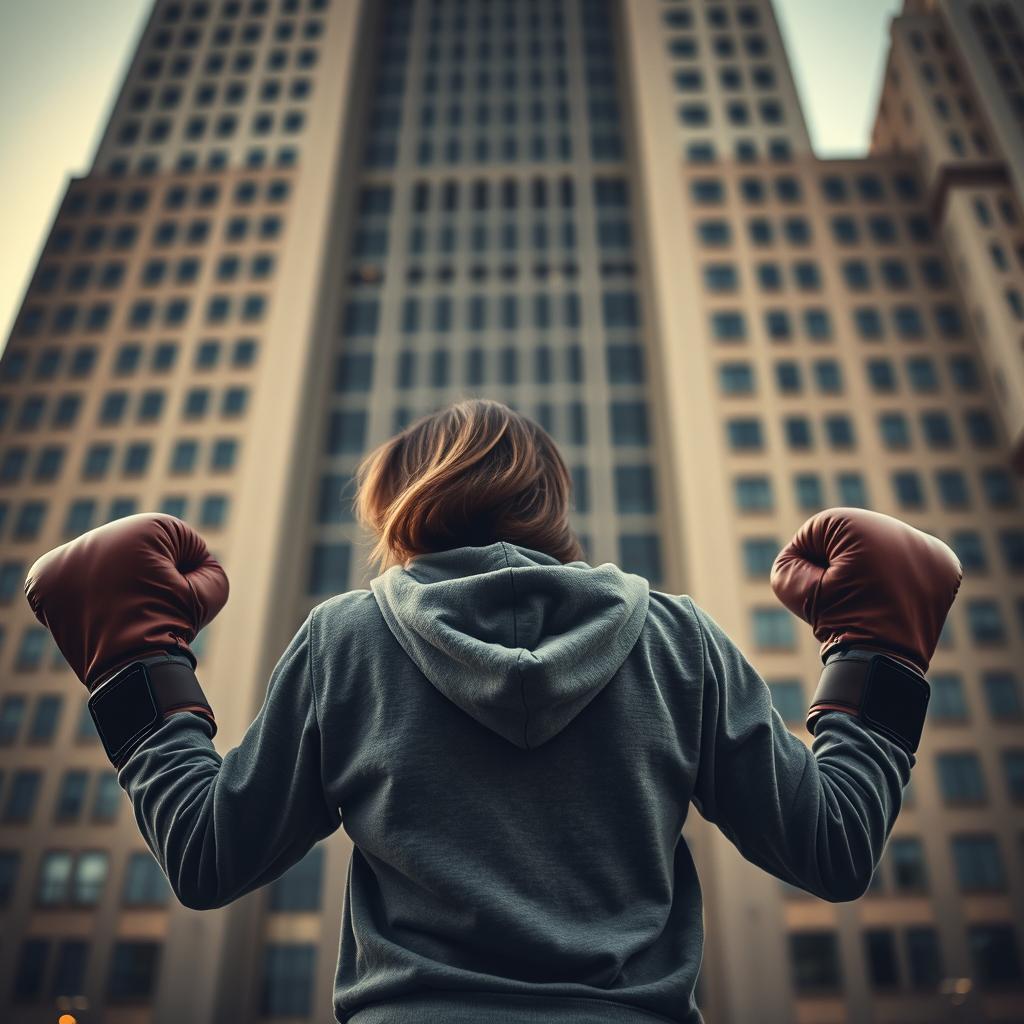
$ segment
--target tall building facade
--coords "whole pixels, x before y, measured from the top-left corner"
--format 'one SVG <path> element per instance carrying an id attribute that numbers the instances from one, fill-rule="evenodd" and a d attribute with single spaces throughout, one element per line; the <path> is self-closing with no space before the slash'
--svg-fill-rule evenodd
<path id="1" fill-rule="evenodd" d="M 351 515 L 352 475 L 361 455 L 418 416 L 463 396 L 493 396 L 538 419 L 557 440 L 573 472 L 573 520 L 592 564 L 613 560 L 666 592 L 691 594 L 735 637 L 770 685 L 777 709 L 797 735 L 820 668 L 812 634 L 772 599 L 766 577 L 777 550 L 812 512 L 852 504 L 894 514 L 950 542 L 967 576 L 932 665 L 930 718 L 903 809 L 869 894 L 837 906 L 788 888 L 752 866 L 696 812 L 683 829 L 703 879 L 707 941 L 699 997 L 708 1021 L 1018 1021 L 1024 1018 L 1024 710 L 1020 666 L 1024 661 L 1024 232 L 1020 125 L 1024 119 L 1024 9 L 1020 3 L 908 2 L 897 17 L 869 155 L 824 161 L 814 155 L 783 43 L 769 0 L 156 0 L 88 174 L 71 180 L 0 362 L 0 996 L 4 1020 L 141 1022 L 328 1019 L 350 845 L 342 830 L 270 886 L 222 910 L 199 913 L 177 906 L 143 841 L 84 710 L 84 693 L 20 596 L 26 569 L 40 553 L 103 522 L 138 511 L 165 510 L 195 525 L 232 578 L 231 600 L 195 644 L 224 752 L 238 741 L 262 702 L 270 669 L 310 608 L 332 593 L 367 585 L 374 572 Z"/>

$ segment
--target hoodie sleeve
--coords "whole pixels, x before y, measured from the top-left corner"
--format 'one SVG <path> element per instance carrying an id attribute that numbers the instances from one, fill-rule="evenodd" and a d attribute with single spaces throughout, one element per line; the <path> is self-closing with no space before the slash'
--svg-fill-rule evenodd
<path id="1" fill-rule="evenodd" d="M 830 902 L 854 901 L 867 890 L 901 806 L 903 792 L 916 759 L 893 742 L 842 711 L 821 715 L 811 748 L 791 733 L 771 703 L 769 687 L 719 625 L 686 597 L 699 624 L 703 648 L 703 680 L 701 750 L 693 801 L 702 815 L 720 829 L 745 858 L 776 877 Z"/>
<path id="2" fill-rule="evenodd" d="M 119 781 L 131 799 L 139 828 L 181 903 L 193 909 L 212 909 L 226 904 L 275 879 L 342 823 L 339 808 L 331 805 L 323 787 L 321 768 L 321 737 L 312 680 L 310 631 L 315 608 L 289 643 L 272 672 L 264 704 L 237 747 L 220 756 L 213 747 L 209 722 L 193 713 L 173 714 L 136 749 L 119 773 Z"/>

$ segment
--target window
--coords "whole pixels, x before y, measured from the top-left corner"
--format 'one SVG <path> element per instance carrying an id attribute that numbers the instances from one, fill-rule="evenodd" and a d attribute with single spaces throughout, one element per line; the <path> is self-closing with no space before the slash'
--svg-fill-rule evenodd
<path id="1" fill-rule="evenodd" d="M 150 941 L 129 941 L 117 941 L 113 948 L 107 982 L 107 998 L 112 1002 L 135 1002 L 148 1001 L 155 991 L 161 951 L 160 943 Z"/>
<path id="2" fill-rule="evenodd" d="M 640 316 L 638 297 L 634 292 L 605 292 L 602 296 L 603 320 L 605 327 L 610 328 L 639 326 Z"/>
<path id="3" fill-rule="evenodd" d="M 43 980 L 49 955 L 50 939 L 26 939 L 21 944 L 15 969 L 11 995 L 15 1003 L 25 1002 L 35 1000 L 41 996 L 43 988 Z"/>
<path id="4" fill-rule="evenodd" d="M 303 858 L 274 882 L 270 887 L 269 900 L 270 909 L 274 911 L 316 911 L 320 909 L 324 854 L 324 847 L 317 844 Z"/>
<path id="5" fill-rule="evenodd" d="M 814 364 L 814 373 L 819 391 L 826 394 L 840 394 L 843 389 L 842 373 L 839 364 L 833 360 L 817 360 Z"/>
<path id="6" fill-rule="evenodd" d="M 940 499 L 946 508 L 955 509 L 967 508 L 970 504 L 966 478 L 960 470 L 947 469 L 935 471 L 935 480 Z"/>
<path id="7" fill-rule="evenodd" d="M 839 449 L 847 449 L 854 446 L 855 440 L 852 421 L 844 414 L 835 414 L 824 417 L 824 424 L 827 437 L 831 447 Z"/>
<path id="8" fill-rule="evenodd" d="M 373 357 L 370 353 L 354 353 L 339 356 L 335 375 L 334 390 L 342 392 L 351 391 L 369 391 L 372 385 Z"/>
<path id="9" fill-rule="evenodd" d="M 0 745 L 5 746 L 11 745 L 15 741 L 25 714 L 27 703 L 25 698 L 21 696 L 10 695 L 5 697 L 0 705 Z"/>
<path id="10" fill-rule="evenodd" d="M 78 939 L 62 940 L 57 948 L 57 957 L 50 985 L 50 996 L 75 996 L 80 994 L 83 990 L 89 945 L 87 941 Z"/>
<path id="11" fill-rule="evenodd" d="M 841 202 L 846 200 L 848 196 L 847 184 L 844 178 L 829 175 L 825 177 L 821 180 L 821 185 L 822 191 L 826 199 L 831 202 Z"/>
<path id="12" fill-rule="evenodd" d="M 186 394 L 182 410 L 182 417 L 191 420 L 199 419 L 206 415 L 209 404 L 209 388 L 190 388 Z"/>
<path id="13" fill-rule="evenodd" d="M 805 330 L 810 339 L 816 341 L 828 341 L 832 336 L 831 318 L 827 310 L 818 308 L 805 309 L 803 317 Z"/>
<path id="14" fill-rule="evenodd" d="M 263 971 L 263 987 L 261 995 L 261 1013 L 266 1016 L 308 1016 L 312 1009 L 312 993 L 316 956 L 316 947 L 310 944 L 286 943 L 271 943 L 265 948 Z"/>
<path id="15" fill-rule="evenodd" d="M 699 240 L 706 246 L 723 246 L 731 243 L 731 227 L 727 221 L 717 220 L 704 220 L 698 222 L 697 228 Z"/>
<path id="16" fill-rule="evenodd" d="M 312 596 L 327 595 L 345 590 L 348 586 L 349 568 L 351 549 L 349 543 L 316 543 L 311 548 L 308 579 L 308 591 Z"/>
<path id="17" fill-rule="evenodd" d="M 841 985 L 841 978 L 837 936 L 833 931 L 798 931 L 789 934 L 789 946 L 793 986 L 798 993 L 837 991 Z"/>
<path id="18" fill-rule="evenodd" d="M 979 757 L 974 752 L 947 752 L 936 755 L 936 766 L 940 790 L 946 803 L 950 805 L 978 803 L 984 802 L 986 798 L 986 790 Z"/>
<path id="19" fill-rule="evenodd" d="M 79 770 L 70 770 L 63 773 L 57 795 L 54 816 L 56 823 L 66 823 L 76 821 L 79 817 L 83 809 L 88 782 L 88 772 Z"/>
<path id="20" fill-rule="evenodd" d="M 806 474 L 797 474 L 794 478 L 794 486 L 797 504 L 802 511 L 818 511 L 824 507 L 824 495 L 820 478 L 815 474 L 804 473 Z"/>
<path id="21" fill-rule="evenodd" d="M 793 265 L 794 279 L 798 289 L 806 291 L 816 291 L 822 287 L 822 280 L 820 270 L 816 263 L 805 262 L 798 262 Z"/>
<path id="22" fill-rule="evenodd" d="M 842 270 L 844 281 L 849 289 L 859 291 L 868 290 L 871 286 L 871 280 L 868 265 L 862 260 L 847 260 L 842 265 Z"/>
<path id="23" fill-rule="evenodd" d="M 889 450 L 895 450 L 909 448 L 911 441 L 907 417 L 901 412 L 887 412 L 879 415 L 878 420 L 879 431 L 883 442 Z"/>
<path id="24" fill-rule="evenodd" d="M 732 341 L 743 340 L 746 336 L 746 323 L 743 313 L 736 311 L 720 311 L 711 314 L 711 324 L 713 337 L 719 341 Z"/>
<path id="25" fill-rule="evenodd" d="M 71 882 L 71 902 L 76 906 L 93 906 L 99 902 L 107 876 L 109 856 L 105 851 L 87 851 L 77 854 Z"/>
<path id="26" fill-rule="evenodd" d="M 130 443 L 124 450 L 123 473 L 127 476 L 137 476 L 142 475 L 146 472 L 152 447 L 149 442 Z"/>
<path id="27" fill-rule="evenodd" d="M 967 706 L 961 678 L 957 673 L 935 673 L 930 678 L 932 689 L 927 711 L 930 718 L 938 722 L 965 722 L 967 718 Z"/>
<path id="28" fill-rule="evenodd" d="M 343 320 L 343 331 L 345 335 L 350 337 L 375 335 L 378 327 L 379 313 L 379 304 L 377 300 L 355 300 L 348 303 L 345 308 Z"/>
<path id="29" fill-rule="evenodd" d="M 33 770 L 16 771 L 12 779 L 3 813 L 2 819 L 5 824 L 26 823 L 31 819 L 34 809 L 40 783 L 40 772 Z"/>
<path id="30" fill-rule="evenodd" d="M 16 541 L 36 539 L 41 529 L 46 510 L 46 503 L 39 501 L 30 501 L 24 503 L 19 510 L 12 530 L 12 539 Z"/>
<path id="31" fill-rule="evenodd" d="M 1016 504 L 1016 494 L 1014 482 L 1008 471 L 999 467 L 989 467 L 981 471 L 981 480 L 988 504 L 994 508 L 1010 508 Z"/>
<path id="32" fill-rule="evenodd" d="M 772 608 L 756 608 L 751 611 L 752 629 L 755 645 L 761 649 L 782 649 L 791 650 L 796 648 L 796 639 L 793 616 L 786 609 Z"/>
<path id="33" fill-rule="evenodd" d="M 809 223 L 803 217 L 789 217 L 784 220 L 783 225 L 785 235 L 788 242 L 793 245 L 802 245 L 809 244 L 811 237 L 811 231 Z"/>
<path id="34" fill-rule="evenodd" d="M 924 337 L 924 324 L 920 312 L 916 307 L 906 306 L 896 306 L 892 312 L 893 322 L 897 335 L 904 339 L 914 340 Z"/>
<path id="35" fill-rule="evenodd" d="M 734 482 L 734 490 L 735 504 L 740 511 L 747 512 L 771 511 L 774 506 L 771 479 L 765 476 L 745 476 L 736 478 Z"/>
<path id="36" fill-rule="evenodd" d="M 999 531 L 998 540 L 1002 558 L 1010 573 L 1019 574 L 1024 571 L 1024 530 L 1014 529 L 1004 529 Z"/>
<path id="37" fill-rule="evenodd" d="M 990 716 L 995 720 L 1015 720 L 1024 715 L 1024 704 L 1017 678 L 1010 671 L 990 670 L 982 674 L 983 687 Z"/>
<path id="38" fill-rule="evenodd" d="M 705 265 L 704 270 L 704 277 L 705 287 L 708 291 L 718 293 L 736 291 L 739 285 L 739 280 L 735 265 L 718 263 Z"/>
<path id="39" fill-rule="evenodd" d="M 836 483 L 840 504 L 848 506 L 866 508 L 870 506 L 866 484 L 861 474 L 856 472 L 841 472 L 836 475 Z"/>
<path id="40" fill-rule="evenodd" d="M 48 632 L 45 627 L 37 626 L 28 626 L 23 629 L 18 649 L 15 655 L 14 664 L 15 671 L 34 671 L 39 669 L 49 636 Z M 34 718 L 33 725 L 33 732 L 38 726 Z"/>
<path id="41" fill-rule="evenodd" d="M 226 495 L 204 495 L 200 503 L 199 526 L 210 528 L 223 526 L 226 521 L 229 501 Z"/>
<path id="42" fill-rule="evenodd" d="M 168 882 L 160 866 L 149 851 L 132 853 L 128 859 L 125 871 L 122 895 L 122 904 L 127 907 L 146 907 L 167 906 L 171 890 Z"/>
<path id="43" fill-rule="evenodd" d="M 727 422 L 727 434 L 730 448 L 735 451 L 742 451 L 759 450 L 764 446 L 760 421 L 754 418 L 743 418 L 741 419 L 732 419 Z"/>
<path id="44" fill-rule="evenodd" d="M 967 602 L 967 619 L 973 642 L 979 646 L 1003 645 L 1006 641 L 1007 635 L 999 605 L 992 599 L 973 599 Z"/>
<path id="45" fill-rule="evenodd" d="M 1013 926 L 1009 924 L 976 924 L 968 927 L 968 944 L 974 969 L 973 976 L 985 990 L 1019 986 L 1021 982 L 1021 967 L 1016 936 Z"/>
<path id="46" fill-rule="evenodd" d="M 656 585 L 662 579 L 660 540 L 658 534 L 640 533 L 621 533 L 618 542 L 619 563 L 624 570 L 645 577 L 652 585 Z"/>
<path id="47" fill-rule="evenodd" d="M 99 743 L 99 737 L 95 727 L 95 724 L 89 711 L 87 703 L 83 701 L 80 706 L 78 721 L 75 732 L 76 741 L 88 743 Z"/>
<path id="48" fill-rule="evenodd" d="M 888 359 L 875 359 L 867 361 L 865 365 L 867 376 L 872 390 L 878 393 L 891 393 L 897 391 L 897 384 L 893 365 Z"/>
<path id="49" fill-rule="evenodd" d="M 803 390 L 801 368 L 798 363 L 790 361 L 780 361 L 775 364 L 776 382 L 779 392 L 783 394 L 794 394 L 799 393 Z"/>
<path id="50" fill-rule="evenodd" d="M 112 823 L 116 820 L 122 801 L 122 791 L 118 782 L 116 772 L 109 770 L 104 770 L 97 773 L 94 794 L 91 817 L 92 821 L 96 823 Z"/>
<path id="51" fill-rule="evenodd" d="M 6 907 L 10 905 L 12 895 L 15 891 L 20 863 L 20 855 L 17 851 L 9 850 L 0 850 L 0 907 Z"/>
<path id="52" fill-rule="evenodd" d="M 137 411 L 138 422 L 153 422 L 160 418 L 164 404 L 165 396 L 162 391 L 152 390 L 142 392 Z"/>
<path id="53" fill-rule="evenodd" d="M 747 575 L 755 577 L 767 577 L 781 546 L 777 539 L 773 537 L 755 537 L 745 539 L 742 543 L 743 559 Z"/>
<path id="54" fill-rule="evenodd" d="M 872 987 L 878 989 L 890 989 L 899 987 L 900 980 L 894 933 L 888 928 L 875 928 L 864 931 L 864 954 L 868 977 Z"/>
<path id="55" fill-rule="evenodd" d="M 910 894 L 926 892 L 928 885 L 928 877 L 923 846 L 919 838 L 902 836 L 890 838 L 885 852 L 891 867 L 891 876 L 894 889 L 900 893 Z"/>
<path id="56" fill-rule="evenodd" d="M 694 201 L 700 204 L 722 204 L 725 199 L 725 190 L 722 182 L 716 178 L 701 178 L 691 181 L 691 194 Z M 691 72 L 682 72 L 678 74 L 691 74 Z M 696 74 L 699 79 L 699 72 L 692 72 Z M 679 77 L 677 73 L 677 82 Z"/>
<path id="57" fill-rule="evenodd" d="M 616 508 L 620 514 L 643 514 L 652 513 L 656 510 L 655 501 L 655 490 L 653 469 L 649 464 L 616 466 L 614 472 Z"/>
<path id="58" fill-rule="evenodd" d="M 1001 761 L 1009 799 L 1014 802 L 1024 802 L 1024 748 L 1004 749 L 1001 755 Z"/>
<path id="59" fill-rule="evenodd" d="M 807 708 L 804 697 L 801 683 L 797 680 L 779 680 L 767 682 L 773 705 L 785 722 L 803 725 L 806 715 Z"/>
<path id="60" fill-rule="evenodd" d="M 73 858 L 71 853 L 66 851 L 47 851 L 41 859 L 36 894 L 36 903 L 42 906 L 56 906 L 67 902 L 73 866 Z"/>
<path id="61" fill-rule="evenodd" d="M 980 409 L 973 409 L 964 413 L 964 422 L 968 436 L 973 446 L 979 448 L 993 448 L 996 444 L 997 438 L 995 424 L 992 418 L 987 411 Z"/>
<path id="62" fill-rule="evenodd" d="M 942 960 L 940 943 L 937 931 L 932 926 L 916 926 L 905 930 L 905 944 L 911 987 L 916 990 L 935 991 L 945 971 Z"/>
<path id="63" fill-rule="evenodd" d="M 879 311 L 872 307 L 859 307 L 853 310 L 854 326 L 859 336 L 864 340 L 877 340 L 884 336 L 883 322 Z"/>
<path id="64" fill-rule="evenodd" d="M 951 840 L 953 858 L 959 885 L 962 891 L 968 892 L 981 891 L 998 891 L 1004 889 L 1006 884 L 1004 871 L 995 835 L 975 834 L 954 835 Z"/>
<path id="65" fill-rule="evenodd" d="M 720 390 L 724 394 L 751 394 L 755 391 L 753 369 L 749 363 L 725 363 L 718 366 L 718 373 Z"/>
<path id="66" fill-rule="evenodd" d="M 231 416 L 239 416 L 244 414 L 246 408 L 248 393 L 247 389 L 243 387 L 230 387 L 224 391 L 221 404 L 221 415 L 226 417 Z"/>
<path id="67" fill-rule="evenodd" d="M 813 442 L 810 421 L 805 416 L 790 416 L 783 419 L 783 424 L 787 445 L 792 450 L 806 450 L 813 447 Z"/>
<path id="68" fill-rule="evenodd" d="M 951 420 L 946 412 L 939 410 L 925 410 L 920 415 L 922 431 L 927 444 L 931 449 L 945 450 L 953 447 L 954 439 Z"/>
<path id="69" fill-rule="evenodd" d="M 757 266 L 757 275 L 760 288 L 765 291 L 776 291 L 781 289 L 783 285 L 782 274 L 779 265 L 774 263 L 759 263 Z"/>
<path id="70" fill-rule="evenodd" d="M 80 499 L 75 501 L 69 506 L 64 526 L 63 535 L 65 539 L 72 539 L 91 529 L 96 512 L 96 502 L 92 499 Z"/>
<path id="71" fill-rule="evenodd" d="M 620 446 L 647 445 L 650 441 L 646 403 L 642 401 L 635 402 L 612 402 L 610 409 L 610 421 L 612 441 L 613 445 Z"/>

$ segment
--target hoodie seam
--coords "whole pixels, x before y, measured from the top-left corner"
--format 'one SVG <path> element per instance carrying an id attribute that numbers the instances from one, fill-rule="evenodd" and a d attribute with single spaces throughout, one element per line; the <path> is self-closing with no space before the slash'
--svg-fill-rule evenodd
<path id="1" fill-rule="evenodd" d="M 319 745 L 319 770 L 322 796 L 329 815 L 336 826 L 342 820 L 341 809 L 328 800 L 329 788 L 327 782 L 325 760 L 326 755 L 320 710 L 316 690 L 316 675 L 314 663 L 314 651 L 320 642 L 313 636 L 319 627 L 316 621 L 317 606 L 311 609 L 306 621 L 307 645 L 307 675 L 315 724 Z"/>
<path id="2" fill-rule="evenodd" d="M 525 689 L 525 683 L 520 666 L 523 650 L 519 651 L 515 665 L 516 673 L 520 683 L 520 692 L 524 711 L 523 742 L 525 749 L 530 749 L 528 741 L 529 709 L 526 698 Z M 506 544 L 502 541 L 502 554 L 509 572 L 510 584 L 512 592 L 512 608 L 513 642 L 515 646 L 519 648 L 518 639 L 516 609 L 517 604 L 513 570 L 508 559 Z"/>
<path id="3" fill-rule="evenodd" d="M 692 599 L 689 595 L 683 595 L 689 607 L 690 614 L 696 624 L 701 647 L 701 698 L 700 702 L 701 712 L 701 721 L 698 733 L 700 740 L 700 748 L 697 753 L 697 771 L 695 772 L 693 790 L 697 793 L 701 766 L 703 762 L 705 742 L 704 729 L 705 729 L 704 712 L 706 702 L 707 670 L 710 663 L 708 647 L 708 640 L 703 623 Z M 710 820 L 714 820 L 717 816 L 717 803 L 714 792 L 714 780 L 717 775 L 714 764 L 712 764 L 712 799 L 716 806 L 710 809 Z M 716 695 L 716 710 L 721 695 L 717 693 L 718 681 L 715 675 Z M 702 808 L 700 812 L 705 813 L 706 809 Z"/>

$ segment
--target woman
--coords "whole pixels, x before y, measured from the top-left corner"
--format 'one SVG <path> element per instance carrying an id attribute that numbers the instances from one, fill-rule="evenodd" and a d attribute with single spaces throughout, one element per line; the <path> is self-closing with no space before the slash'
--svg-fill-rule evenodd
<path id="1" fill-rule="evenodd" d="M 883 515 L 842 508 L 812 519 L 777 561 L 773 582 L 782 600 L 812 623 L 830 662 L 815 707 L 813 752 L 788 730 L 771 705 L 768 687 L 714 620 L 687 596 L 664 594 L 609 562 L 590 567 L 569 525 L 570 483 L 564 460 L 543 428 L 499 402 L 469 399 L 424 417 L 368 455 L 358 470 L 357 517 L 377 538 L 371 556 L 384 570 L 365 588 L 330 597 L 312 609 L 273 670 L 264 705 L 241 742 L 221 759 L 213 748 L 214 718 L 191 672 L 187 643 L 227 600 L 226 578 L 197 535 L 171 516 L 139 515 L 99 528 L 39 559 L 25 584 L 29 600 L 91 692 L 90 702 L 142 831 L 181 902 L 198 910 L 222 906 L 281 875 L 318 841 L 343 825 L 354 845 L 345 897 L 334 1003 L 339 1022 L 701 1021 L 693 996 L 703 945 L 701 891 L 682 829 L 691 803 L 731 839 L 748 861 L 828 901 L 855 900 L 868 886 L 910 778 L 924 707 L 911 706 L 959 581 L 959 565 L 944 544 Z M 850 654 L 880 666 L 872 712 L 830 666 Z M 159 711 L 137 729 L 129 703 L 146 685 Z M 139 667 L 178 676 L 172 700 Z"/>

